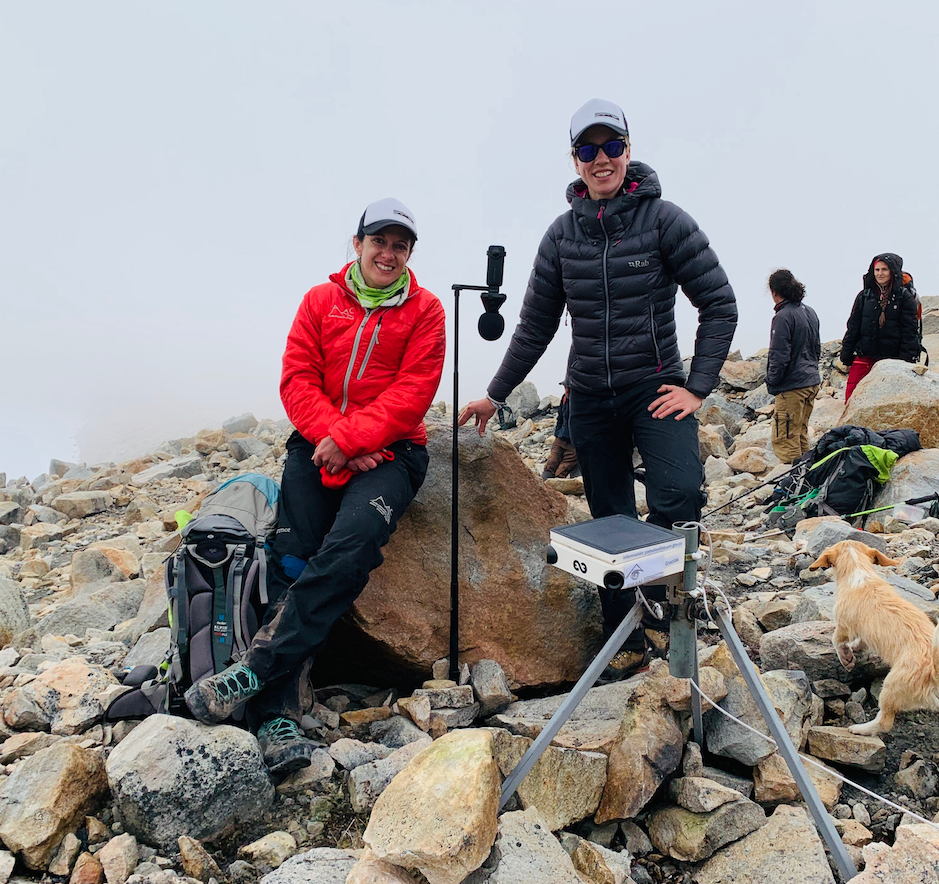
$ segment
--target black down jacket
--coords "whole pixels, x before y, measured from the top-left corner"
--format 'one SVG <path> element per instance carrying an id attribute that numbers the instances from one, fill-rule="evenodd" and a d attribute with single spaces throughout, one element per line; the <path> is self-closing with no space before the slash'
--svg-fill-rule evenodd
<path id="1" fill-rule="evenodd" d="M 579 180 L 568 187 L 567 197 L 572 209 L 554 221 L 539 246 L 517 327 L 503 361 L 487 393 L 500 402 L 527 376 L 555 334 L 566 305 L 572 319 L 572 346 L 568 377 L 572 389 L 602 395 L 620 393 L 649 380 L 682 384 L 702 399 L 712 391 L 731 343 L 737 320 L 736 302 L 729 281 L 704 233 L 687 213 L 662 198 L 657 174 L 644 163 L 632 162 L 622 192 L 611 200 L 589 200 L 585 184 Z M 699 323 L 690 374 L 685 380 L 677 339 L 674 303 L 679 285 L 699 312 Z"/>
<path id="2" fill-rule="evenodd" d="M 915 296 L 902 283 L 902 261 L 893 253 L 883 253 L 873 259 L 863 281 L 864 288 L 856 297 L 842 342 L 841 362 L 849 366 L 857 356 L 875 360 L 898 359 L 914 362 L 919 358 L 920 348 Z M 881 313 L 879 288 L 874 278 L 873 267 L 878 260 L 886 262 L 893 275 L 893 282 L 886 308 L 883 328 L 879 323 Z"/>
<path id="3" fill-rule="evenodd" d="M 813 309 L 805 304 L 784 300 L 777 307 L 771 327 L 770 343 L 765 380 L 768 392 L 773 395 L 787 391 L 811 387 L 820 384 L 819 362 L 821 349 L 818 317 Z"/>

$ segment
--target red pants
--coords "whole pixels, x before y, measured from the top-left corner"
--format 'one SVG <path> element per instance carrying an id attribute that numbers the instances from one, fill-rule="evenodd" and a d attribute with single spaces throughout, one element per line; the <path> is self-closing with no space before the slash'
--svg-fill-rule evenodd
<path id="1" fill-rule="evenodd" d="M 876 360 L 860 357 L 856 357 L 850 367 L 846 388 L 845 402 L 849 400 L 856 386 L 871 370 Z"/>

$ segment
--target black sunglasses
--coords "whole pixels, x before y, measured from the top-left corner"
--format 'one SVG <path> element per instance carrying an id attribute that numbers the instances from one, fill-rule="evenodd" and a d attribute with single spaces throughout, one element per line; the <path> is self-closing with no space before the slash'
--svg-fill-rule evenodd
<path id="1" fill-rule="evenodd" d="M 605 153 L 608 158 L 613 159 L 618 158 L 623 155 L 626 149 L 626 141 L 618 138 L 601 145 L 591 144 L 590 143 L 577 146 L 573 149 L 576 156 L 581 162 L 588 163 L 593 162 L 597 157 L 601 150 Z"/>

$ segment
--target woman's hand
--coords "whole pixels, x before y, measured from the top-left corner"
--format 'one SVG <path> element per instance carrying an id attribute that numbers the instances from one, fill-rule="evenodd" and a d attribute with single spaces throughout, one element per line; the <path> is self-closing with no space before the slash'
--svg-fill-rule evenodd
<path id="1" fill-rule="evenodd" d="M 328 473 L 335 474 L 341 471 L 348 464 L 348 460 L 331 436 L 327 436 L 317 444 L 312 460 L 316 466 L 321 468 L 325 467 Z"/>
<path id="2" fill-rule="evenodd" d="M 383 462 L 385 458 L 380 452 L 374 452 L 355 457 L 349 460 L 346 465 L 352 472 L 364 472 L 375 468 Z"/>
<path id="3" fill-rule="evenodd" d="M 662 394 L 648 406 L 648 410 L 652 412 L 652 417 L 661 419 L 674 414 L 674 420 L 680 420 L 696 411 L 701 405 L 703 400 L 685 388 L 677 385 L 665 384 L 658 388 L 657 392 Z"/>
<path id="4" fill-rule="evenodd" d="M 487 398 L 475 400 L 467 404 L 461 412 L 458 419 L 458 426 L 463 426 L 471 417 L 475 417 L 476 425 L 480 436 L 484 436 L 487 424 L 496 412 L 496 406 Z"/>

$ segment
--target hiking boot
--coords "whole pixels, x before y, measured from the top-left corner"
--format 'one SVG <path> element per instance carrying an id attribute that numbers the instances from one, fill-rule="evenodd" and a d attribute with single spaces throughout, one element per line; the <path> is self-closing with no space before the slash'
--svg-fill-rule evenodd
<path id="1" fill-rule="evenodd" d="M 320 748 L 325 744 L 307 738 L 301 728 L 291 719 L 284 717 L 277 717 L 264 723 L 259 730 L 257 736 L 264 762 L 272 774 L 286 773 L 310 766 L 313 749 Z"/>
<path id="2" fill-rule="evenodd" d="M 646 643 L 652 657 L 666 659 L 669 647 L 669 641 L 670 637 L 669 632 L 653 629 L 645 629 L 644 632 Z"/>
<path id="3" fill-rule="evenodd" d="M 236 663 L 219 673 L 201 680 L 188 689 L 184 695 L 186 703 L 195 718 L 205 723 L 219 723 L 228 718 L 246 702 L 263 690 L 263 684 L 252 670 L 243 663 Z"/>
<path id="4" fill-rule="evenodd" d="M 647 664 L 649 659 L 647 649 L 638 649 L 632 650 L 624 649 L 619 652 L 611 659 L 598 680 L 599 685 L 621 680 L 635 673 Z"/>

